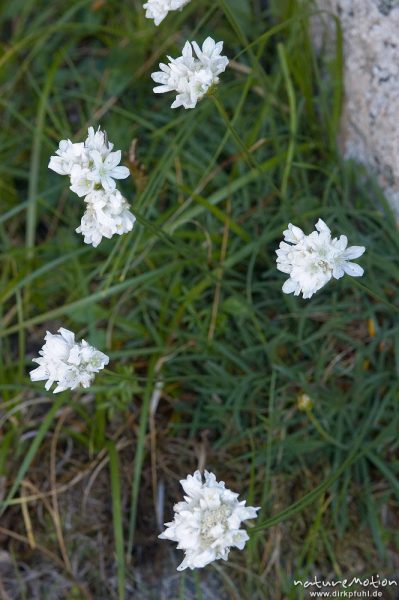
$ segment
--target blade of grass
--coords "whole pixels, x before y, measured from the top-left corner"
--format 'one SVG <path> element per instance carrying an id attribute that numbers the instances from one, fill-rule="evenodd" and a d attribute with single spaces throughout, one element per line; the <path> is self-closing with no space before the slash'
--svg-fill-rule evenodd
<path id="1" fill-rule="evenodd" d="M 130 512 L 127 547 L 127 555 L 129 560 L 133 549 L 136 525 L 137 510 L 141 476 L 145 453 L 145 439 L 149 421 L 149 412 L 152 392 L 153 390 L 156 361 L 154 357 L 149 364 L 147 375 L 147 383 L 145 388 L 141 407 L 139 429 L 137 438 L 135 458 L 133 468 L 133 475 L 131 495 Z"/>
<path id="2" fill-rule="evenodd" d="M 283 43 L 279 43 L 277 47 L 280 61 L 285 82 L 289 105 L 289 110 L 290 138 L 288 147 L 286 163 L 283 174 L 281 186 L 281 194 L 284 199 L 286 198 L 288 181 L 293 160 L 294 154 L 297 126 L 295 94 L 290 75 L 285 51 Z"/>
<path id="3" fill-rule="evenodd" d="M 7 507 L 9 502 L 14 496 L 21 482 L 28 470 L 43 440 L 51 426 L 54 418 L 57 412 L 65 400 L 64 394 L 60 394 L 54 401 L 49 411 L 43 419 L 39 428 L 22 462 L 14 479 L 10 490 L 5 500 L 0 503 L 0 516 L 2 515 Z"/>
<path id="4" fill-rule="evenodd" d="M 109 442 L 108 447 L 111 483 L 111 492 L 114 536 L 116 555 L 116 560 L 118 579 L 118 600 L 125 600 L 125 563 L 124 548 L 123 525 L 123 516 L 121 502 L 121 487 L 120 466 L 117 448 L 113 442 Z"/>
<path id="5" fill-rule="evenodd" d="M 26 245 L 28 252 L 28 258 L 33 257 L 33 250 L 35 243 L 35 236 L 37 216 L 37 197 L 41 152 L 41 148 L 44 123 L 49 95 L 57 72 L 62 59 L 62 54 L 57 54 L 51 65 L 47 75 L 44 87 L 39 101 L 33 141 L 33 145 L 30 168 L 27 205 Z"/>

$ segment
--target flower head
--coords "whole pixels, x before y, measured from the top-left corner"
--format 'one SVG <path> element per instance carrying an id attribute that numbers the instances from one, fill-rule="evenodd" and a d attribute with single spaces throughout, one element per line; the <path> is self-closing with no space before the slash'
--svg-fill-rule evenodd
<path id="1" fill-rule="evenodd" d="M 313 407 L 313 401 L 307 394 L 303 393 L 297 397 L 297 406 L 298 410 L 306 412 L 310 411 Z"/>
<path id="2" fill-rule="evenodd" d="M 103 237 L 109 238 L 116 234 L 126 233 L 132 229 L 135 219 L 126 200 L 116 188 L 115 179 L 123 179 L 129 176 L 129 168 L 119 165 L 121 158 L 121 150 L 113 151 L 113 144 L 109 142 L 106 132 L 99 128 L 96 132 L 93 127 L 89 127 L 87 138 L 84 143 L 73 143 L 69 140 L 62 140 L 55 156 L 50 157 L 49 168 L 63 175 L 70 175 L 70 189 L 80 197 L 84 198 L 87 208 L 82 218 L 80 227 L 75 230 L 83 234 L 85 243 L 97 246 Z"/>
<path id="3" fill-rule="evenodd" d="M 76 344 L 74 333 L 64 328 L 60 328 L 58 334 L 46 333 L 45 343 L 39 353 L 39 357 L 32 360 L 40 366 L 30 372 L 31 381 L 39 381 L 46 380 L 45 389 L 49 391 L 53 383 L 57 383 L 54 394 L 69 389 L 74 390 L 80 386 L 86 388 L 90 387 L 95 375 L 107 365 L 110 358 L 84 341 Z"/>
<path id="4" fill-rule="evenodd" d="M 163 93 L 171 91 L 177 92 L 177 97 L 170 107 L 175 108 L 181 106 L 187 109 L 195 107 L 198 101 L 207 93 L 211 86 L 216 85 L 219 81 L 219 75 L 224 72 L 229 61 L 226 57 L 221 55 L 223 47 L 223 42 L 216 43 L 212 38 L 208 37 L 200 48 L 196 42 L 186 42 L 181 56 L 175 59 L 169 57 L 169 64 L 160 63 L 160 71 L 152 73 L 151 77 L 159 85 L 154 88 L 154 93 Z M 194 50 L 196 56 L 192 55 Z"/>
<path id="5" fill-rule="evenodd" d="M 178 542 L 177 548 L 185 551 L 185 557 L 178 570 L 201 568 L 213 561 L 220 559 L 227 560 L 231 546 L 242 550 L 249 537 L 245 530 L 239 528 L 242 521 L 255 518 L 258 508 L 250 507 L 245 507 L 245 501 L 238 501 L 238 494 L 226 489 L 223 481 L 217 482 L 214 474 L 207 471 L 204 474 L 204 483 L 200 471 L 195 471 L 194 475 L 190 475 L 184 480 L 180 481 L 185 493 L 184 501 L 178 503 L 174 506 L 175 516 L 173 521 L 165 524 L 166 530 L 158 537 Z"/>
<path id="6" fill-rule="evenodd" d="M 291 224 L 288 225 L 288 229 L 284 231 L 284 240 L 277 251 L 277 268 L 290 276 L 283 286 L 283 292 L 298 295 L 302 292 L 304 298 L 309 298 L 326 284 L 332 278 L 339 279 L 346 273 L 354 277 L 363 276 L 363 268 L 350 261 L 361 256 L 366 248 L 362 246 L 355 246 L 347 247 L 348 241 L 346 236 L 342 235 L 338 238 L 331 238 L 331 231 L 320 218 L 315 226 L 316 230 L 307 235 L 299 228 Z"/>
<path id="7" fill-rule="evenodd" d="M 153 19 L 156 26 L 160 24 L 170 11 L 175 11 L 180 9 L 190 2 L 190 0 L 148 0 L 143 6 L 146 10 L 146 18 Z"/>

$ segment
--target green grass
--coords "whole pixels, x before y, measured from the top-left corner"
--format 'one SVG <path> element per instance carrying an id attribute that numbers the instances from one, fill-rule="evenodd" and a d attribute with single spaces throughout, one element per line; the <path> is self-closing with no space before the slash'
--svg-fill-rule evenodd
<path id="1" fill-rule="evenodd" d="M 292 582 L 300 577 L 393 574 L 399 476 L 397 461 L 399 341 L 396 291 L 399 243 L 394 219 L 379 188 L 359 165 L 342 161 L 335 143 L 342 101 L 342 41 L 338 30 L 335 52 L 328 60 L 315 55 L 309 37 L 310 4 L 276 0 L 266 11 L 259 0 L 197 0 L 156 27 L 145 18 L 139 0 L 54 2 L 16 0 L 1 7 L 0 96 L 1 117 L 0 148 L 1 331 L 0 542 L 12 565 L 4 581 L 16 598 L 83 599 L 159 598 L 160 580 L 169 580 L 169 598 L 207 599 L 206 582 L 223 598 L 276 599 L 304 597 Z M 167 541 L 157 541 L 161 522 L 170 520 L 173 503 L 182 497 L 178 481 L 199 466 L 208 468 L 261 511 L 244 552 L 231 551 L 230 560 L 197 573 L 175 573 L 180 554 Z M 104 241 L 94 250 L 75 231 L 82 214 L 82 201 L 68 190 L 68 181 L 46 169 L 60 138 L 84 139 L 87 127 L 100 124 L 122 154 L 133 175 L 119 184 L 138 221 L 132 233 Z M 275 250 L 289 221 L 310 232 L 320 216 L 336 234 L 346 233 L 352 245 L 366 245 L 364 279 L 333 281 L 309 301 L 282 294 L 284 275 L 276 270 Z M 234 61 L 222 77 L 214 98 L 205 98 L 194 111 L 170 110 L 172 96 L 152 94 L 151 74 L 166 54 L 177 56 L 186 39 L 202 40 L 208 35 L 225 41 L 225 54 Z M 28 376 L 47 329 L 54 332 L 63 325 L 111 356 L 110 366 L 97 377 L 92 390 L 53 396 Z M 300 411 L 296 399 L 304 392 L 312 398 L 312 411 Z M 129 163 L 128 150 L 137 139 L 136 161 Z M 60 547 L 60 527 L 72 573 Z M 21 564 L 33 571 L 25 582 Z M 49 472 L 55 459 L 55 488 Z M 28 539 L 29 520 L 36 548 Z"/>

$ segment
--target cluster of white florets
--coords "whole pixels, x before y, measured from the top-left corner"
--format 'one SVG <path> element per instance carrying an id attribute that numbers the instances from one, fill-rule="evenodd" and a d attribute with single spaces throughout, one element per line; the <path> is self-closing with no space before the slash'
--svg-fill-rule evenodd
<path id="1" fill-rule="evenodd" d="M 86 141 L 81 143 L 73 143 L 69 140 L 61 140 L 55 155 L 50 157 L 49 168 L 61 175 L 69 175 L 71 184 L 70 189 L 80 197 L 84 197 L 86 209 L 80 224 L 76 231 L 84 236 L 85 243 L 92 244 L 95 248 L 101 241 L 102 237 L 110 238 L 115 234 L 120 235 L 132 230 L 135 220 L 134 215 L 130 212 L 128 202 L 116 188 L 115 179 L 123 179 L 129 176 L 129 168 L 119 165 L 121 158 L 121 150 L 112 152 L 113 144 L 108 141 L 106 133 L 99 129 L 95 132 L 90 126 Z"/>
<path id="2" fill-rule="evenodd" d="M 46 333 L 45 343 L 39 353 L 39 357 L 32 360 L 40 366 L 30 372 L 31 381 L 46 381 L 45 387 L 48 391 L 53 384 L 57 383 L 54 394 L 69 389 L 73 390 L 79 387 L 88 388 L 94 379 L 95 374 L 102 370 L 109 361 L 109 357 L 88 344 L 86 341 L 76 342 L 74 333 L 64 328 L 60 328 L 58 334 Z"/>
<path id="3" fill-rule="evenodd" d="M 316 230 L 307 235 L 299 228 L 291 224 L 288 225 L 288 229 L 284 231 L 284 240 L 277 251 L 277 268 L 281 271 L 290 275 L 282 288 L 284 293 L 298 295 L 302 292 L 304 298 L 309 298 L 326 284 L 332 278 L 339 279 L 346 273 L 355 277 L 362 276 L 364 271 L 359 265 L 350 261 L 361 256 L 366 249 L 362 246 L 355 246 L 347 247 L 348 241 L 346 236 L 342 235 L 338 238 L 331 238 L 331 231 L 320 218 L 315 226 Z"/>
<path id="4" fill-rule="evenodd" d="M 168 56 L 169 64 L 160 63 L 160 71 L 154 72 L 151 76 L 154 81 L 160 85 L 154 88 L 154 93 L 163 93 L 173 91 L 177 92 L 177 97 L 170 107 L 175 108 L 181 106 L 187 109 L 194 108 L 199 100 L 208 92 L 211 87 L 219 82 L 219 75 L 224 72 L 229 62 L 226 56 L 222 56 L 223 42 L 215 42 L 212 38 L 208 37 L 200 48 L 196 42 L 186 42 L 181 56 L 175 59 Z M 192 55 L 194 50 L 196 56 Z"/>
<path id="5" fill-rule="evenodd" d="M 146 18 L 153 19 L 156 26 L 160 24 L 170 11 L 175 11 L 180 9 L 190 2 L 190 0 L 148 0 L 143 6 L 146 10 Z"/>
<path id="6" fill-rule="evenodd" d="M 180 481 L 185 493 L 184 501 L 178 503 L 174 506 L 175 516 L 173 521 L 165 524 L 166 530 L 158 537 L 178 542 L 177 548 L 185 551 L 185 557 L 178 570 L 201 568 L 213 561 L 220 559 L 227 560 L 230 548 L 236 547 L 242 550 L 249 537 L 246 531 L 240 528 L 242 521 L 255 518 L 259 509 L 245 506 L 245 501 L 238 501 L 238 494 L 226 489 L 223 481 L 217 482 L 214 473 L 205 471 L 204 475 L 205 481 L 203 482 L 200 470 Z"/>

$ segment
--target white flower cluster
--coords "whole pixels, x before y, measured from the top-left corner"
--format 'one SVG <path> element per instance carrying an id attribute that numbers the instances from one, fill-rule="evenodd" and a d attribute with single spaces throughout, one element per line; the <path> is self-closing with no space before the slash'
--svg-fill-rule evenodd
<path id="1" fill-rule="evenodd" d="M 73 143 L 69 140 L 61 140 L 55 156 L 51 156 L 48 167 L 60 175 L 69 175 L 71 183 L 70 189 L 80 197 L 84 197 L 86 205 L 86 210 L 76 231 L 84 236 L 85 243 L 92 244 L 95 248 L 101 241 L 102 237 L 110 238 L 115 234 L 120 235 L 132 230 L 136 218 L 130 211 L 126 200 L 116 188 L 115 179 L 123 179 L 129 176 L 129 168 L 119 165 L 121 158 L 121 150 L 112 152 L 113 144 L 108 141 L 106 133 L 99 129 L 95 132 L 91 126 L 88 130 L 88 137 L 84 143 Z"/>
<path id="2" fill-rule="evenodd" d="M 160 24 L 170 11 L 175 11 L 180 9 L 190 2 L 190 0 L 148 0 L 143 6 L 146 10 L 146 18 L 153 19 L 156 26 Z"/>
<path id="3" fill-rule="evenodd" d="M 91 346 L 85 341 L 76 344 L 74 333 L 64 328 L 60 328 L 58 334 L 46 333 L 45 343 L 39 353 L 41 357 L 32 360 L 40 366 L 30 372 L 31 381 L 40 381 L 47 380 L 45 386 L 46 390 L 50 389 L 54 382 L 58 383 L 53 393 L 57 393 L 69 389 L 73 390 L 79 387 L 88 388 L 94 379 L 95 374 L 102 370 L 109 361 L 109 357 Z"/>
<path id="4" fill-rule="evenodd" d="M 283 284 L 283 293 L 298 295 L 302 292 L 304 298 L 309 298 L 326 284 L 332 278 L 339 279 L 346 273 L 355 277 L 362 276 L 364 271 L 359 265 L 350 261 L 359 257 L 364 253 L 366 247 L 360 246 L 347 247 L 348 239 L 344 234 L 337 238 L 331 238 L 331 231 L 320 218 L 315 226 L 316 230 L 307 235 L 299 228 L 291 224 L 288 225 L 288 229 L 284 231 L 284 240 L 277 251 L 277 267 L 280 271 L 289 274 L 289 279 Z"/>
<path id="5" fill-rule="evenodd" d="M 182 106 L 186 109 L 194 108 L 199 100 L 207 93 L 211 86 L 216 85 L 219 81 L 219 75 L 224 72 L 229 62 L 226 56 L 222 56 L 223 42 L 215 42 L 212 38 L 208 37 L 200 48 L 196 42 L 186 42 L 181 56 L 175 59 L 168 56 L 169 64 L 160 63 L 160 71 L 152 73 L 151 77 L 155 82 L 161 84 L 153 89 L 154 93 L 163 93 L 173 91 L 177 91 L 177 97 L 170 107 L 174 108 Z M 193 49 L 196 56 L 193 56 Z"/>
<path id="6" fill-rule="evenodd" d="M 185 551 L 185 557 L 178 570 L 201 568 L 213 561 L 220 559 L 227 560 L 231 546 L 242 550 L 249 537 L 245 530 L 239 528 L 242 521 L 255 518 L 259 508 L 245 507 L 245 501 L 238 502 L 238 495 L 225 487 L 224 481 L 217 482 L 214 474 L 207 471 L 204 472 L 205 480 L 204 484 L 200 471 L 196 471 L 193 476 L 188 475 L 187 479 L 180 481 L 185 493 L 184 500 L 174 506 L 175 516 L 173 521 L 164 525 L 168 528 L 158 537 L 178 542 L 177 548 Z"/>

